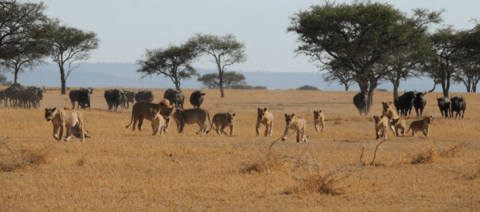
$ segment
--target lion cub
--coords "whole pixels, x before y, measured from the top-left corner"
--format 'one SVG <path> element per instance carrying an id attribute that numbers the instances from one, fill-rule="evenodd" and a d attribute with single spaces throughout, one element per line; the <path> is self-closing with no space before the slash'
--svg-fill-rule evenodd
<path id="1" fill-rule="evenodd" d="M 162 114 L 161 113 L 161 109 L 159 108 L 150 108 L 151 118 L 151 124 L 153 132 L 152 136 L 153 135 L 159 135 L 157 134 L 163 135 L 163 133 L 165 130 L 166 126 L 166 122 Z"/>
<path id="2" fill-rule="evenodd" d="M 407 134 L 412 128 L 412 136 L 415 137 L 415 133 L 419 131 L 422 131 L 426 138 L 427 136 L 428 138 L 429 127 L 431 123 L 433 120 L 433 116 L 428 116 L 430 117 L 426 117 L 422 120 L 413 121 L 410 125 L 411 126 L 409 128 L 405 134 Z"/>
<path id="3" fill-rule="evenodd" d="M 389 125 L 388 117 L 383 115 L 379 116 L 373 116 L 374 121 L 375 121 L 376 139 L 378 139 L 381 137 L 383 137 L 386 141 L 387 139 L 387 134 L 386 136 L 387 130 L 387 128 Z"/>
<path id="4" fill-rule="evenodd" d="M 317 132 L 319 132 L 320 131 L 319 126 L 320 124 L 321 128 L 322 133 L 323 132 L 325 128 L 325 118 L 324 113 L 320 110 L 316 111 L 313 111 L 314 115 L 314 125 Z"/>
<path id="5" fill-rule="evenodd" d="M 307 142 L 307 138 L 309 138 L 309 135 L 305 134 L 306 126 L 306 120 L 302 118 L 299 118 L 295 117 L 295 114 L 290 114 L 292 115 L 285 114 L 286 127 L 285 130 L 283 138 L 282 136 L 282 141 L 285 141 L 287 137 L 289 128 L 294 130 L 297 131 L 297 137 L 296 139 L 297 143 L 302 142 L 300 141 Z"/>
<path id="6" fill-rule="evenodd" d="M 404 136 L 406 135 L 405 130 L 406 129 L 405 124 L 405 120 L 402 118 L 392 118 L 390 125 L 393 125 L 395 130 L 396 136 L 398 137 L 400 135 Z"/>
<path id="7" fill-rule="evenodd" d="M 391 123 L 393 118 L 399 118 L 399 117 L 395 109 L 394 110 L 394 106 L 393 102 L 382 102 L 382 106 L 383 110 L 382 111 L 382 115 L 387 116 L 389 121 L 389 128 L 392 130 L 393 134 L 398 136 L 396 132 L 394 124 Z"/>
<path id="8" fill-rule="evenodd" d="M 273 115 L 271 112 L 267 111 L 267 108 L 262 109 L 258 108 L 257 122 L 256 127 L 256 134 L 258 138 L 259 134 L 260 124 L 264 124 L 266 127 L 264 136 L 272 136 L 273 120 Z"/>
<path id="9" fill-rule="evenodd" d="M 214 123 L 215 125 L 215 129 L 218 135 L 222 135 L 220 133 L 221 130 L 222 134 L 227 135 L 227 132 L 225 132 L 225 129 L 228 125 L 230 129 L 230 136 L 233 136 L 233 130 L 234 124 L 233 122 L 235 117 L 235 113 L 231 113 L 227 112 L 229 113 L 218 113 L 213 116 L 211 124 L 211 128 L 207 131 L 206 132 L 207 134 L 212 130 L 213 126 Z"/>

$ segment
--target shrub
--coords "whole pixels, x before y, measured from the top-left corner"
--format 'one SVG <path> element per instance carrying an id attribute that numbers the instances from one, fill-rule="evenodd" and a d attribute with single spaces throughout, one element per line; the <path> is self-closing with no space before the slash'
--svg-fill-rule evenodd
<path id="1" fill-rule="evenodd" d="M 320 90 L 318 88 L 310 85 L 305 85 L 303 86 L 296 89 L 297 90 Z"/>

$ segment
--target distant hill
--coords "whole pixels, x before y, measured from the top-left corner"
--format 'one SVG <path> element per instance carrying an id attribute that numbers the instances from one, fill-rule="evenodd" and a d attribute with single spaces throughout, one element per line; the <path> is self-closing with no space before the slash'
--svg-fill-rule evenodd
<path id="1" fill-rule="evenodd" d="M 137 88 L 173 88 L 174 86 L 170 80 L 162 76 L 148 76 L 142 79 L 140 74 L 135 71 L 140 68 L 137 64 L 127 63 L 84 63 L 71 73 L 67 80 L 67 87 L 79 87 L 83 86 L 100 87 Z M 263 71 L 251 72 L 240 71 L 234 70 L 244 75 L 248 85 L 257 86 L 266 86 L 269 90 L 283 89 L 281 90 L 294 89 L 306 85 L 315 86 L 321 90 L 338 91 L 343 91 L 344 87 L 336 83 L 328 84 L 322 80 L 322 73 L 318 72 L 314 73 L 298 72 L 261 72 Z M 35 68 L 33 71 L 28 71 L 19 75 L 19 82 L 24 85 L 44 86 L 53 87 L 60 87 L 60 76 L 57 64 L 45 64 Z M 412 90 L 423 91 L 430 90 L 433 86 L 432 80 L 427 78 L 412 78 L 406 82 L 402 82 L 399 91 Z M 202 89 L 202 84 L 195 79 L 182 81 L 181 87 L 187 89 Z M 462 85 L 452 85 L 451 92 L 465 92 L 465 87 Z M 212 70 L 197 68 L 199 74 L 216 73 L 218 70 Z M 392 84 L 386 82 L 377 88 L 392 90 Z M 6 73 L 7 79 L 13 81 L 13 74 Z M 349 89 L 353 91 L 359 90 L 358 86 L 353 86 Z M 440 85 L 434 91 L 441 91 Z"/>

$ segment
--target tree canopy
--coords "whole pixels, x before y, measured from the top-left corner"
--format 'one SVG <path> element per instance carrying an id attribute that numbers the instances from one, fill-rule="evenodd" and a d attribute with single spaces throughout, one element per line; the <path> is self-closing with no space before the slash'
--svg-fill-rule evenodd
<path id="1" fill-rule="evenodd" d="M 181 80 L 190 78 L 198 75 L 196 71 L 191 64 L 197 57 L 198 54 L 192 46 L 186 45 L 177 46 L 171 45 L 165 49 L 161 48 L 149 50 L 147 48 L 144 58 L 135 62 L 142 67 L 136 71 L 142 73 L 143 77 L 154 74 L 158 75 L 162 75 L 171 79 L 175 86 L 177 90 L 180 90 Z"/>
<path id="2" fill-rule="evenodd" d="M 49 43 L 52 33 L 53 26 L 57 21 L 49 18 L 43 13 L 46 8 L 43 2 L 37 3 L 23 3 L 15 1 L 3 1 L 0 5 L 0 61 L 1 65 L 14 74 L 14 83 L 17 83 L 18 74 L 26 68 L 31 68 L 43 62 L 43 59 L 49 54 Z"/>
<path id="3" fill-rule="evenodd" d="M 224 75 L 224 87 L 227 88 L 232 88 L 241 87 L 246 84 L 245 79 L 246 79 L 244 75 L 243 74 L 232 71 L 233 72 L 225 72 Z M 210 74 L 205 74 L 198 78 L 197 81 L 202 82 L 202 84 L 206 87 L 210 89 L 215 89 L 220 87 L 219 77 L 219 73 L 208 73 Z"/>
<path id="4" fill-rule="evenodd" d="M 351 4 L 337 4 L 326 1 L 323 5 L 311 6 L 309 10 L 297 12 L 290 19 L 291 23 L 286 31 L 298 34 L 299 47 L 295 50 L 298 54 L 304 54 L 311 57 L 312 61 L 316 61 L 323 65 L 324 69 L 333 72 L 338 70 L 342 71 L 346 69 L 351 71 L 362 92 L 367 92 L 370 104 L 373 104 L 373 92 L 380 82 L 389 71 L 386 67 L 378 64 L 387 57 L 388 53 L 405 46 L 425 33 L 429 24 L 434 23 L 439 23 L 441 20 L 440 16 L 441 12 L 432 12 L 422 9 L 413 9 L 413 15 L 409 17 L 389 4 L 368 1 L 364 2 L 356 1 Z"/>
<path id="5" fill-rule="evenodd" d="M 224 36 L 220 36 L 208 34 L 196 34 L 192 37 L 191 37 L 187 43 L 187 45 L 194 47 L 200 54 L 206 54 L 213 57 L 213 62 L 216 64 L 218 72 L 219 86 L 222 98 L 224 97 L 224 93 L 223 89 L 224 85 L 224 75 L 227 67 L 237 63 L 245 62 L 247 58 L 245 52 L 245 44 L 237 41 L 235 36 L 231 34 L 228 34 Z"/>

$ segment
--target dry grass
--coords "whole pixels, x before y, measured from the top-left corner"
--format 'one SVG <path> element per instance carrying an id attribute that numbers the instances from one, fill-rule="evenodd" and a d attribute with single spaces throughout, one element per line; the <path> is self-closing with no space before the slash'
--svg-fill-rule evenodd
<path id="1" fill-rule="evenodd" d="M 434 119 L 429 137 L 396 137 L 389 131 L 388 140 L 376 148 L 379 142 L 375 140 L 373 115 L 379 115 L 381 110 L 379 102 L 392 100 L 391 92 L 376 92 L 372 112 L 368 117 L 360 116 L 352 103 L 353 92 L 295 91 L 250 91 L 226 90 L 224 98 L 219 98 L 219 90 L 207 90 L 203 107 L 210 111 L 211 115 L 221 112 L 233 112 L 237 113 L 233 137 L 212 134 L 197 136 L 198 125 L 186 125 L 184 133 L 178 134 L 173 126 L 163 136 L 151 136 L 150 122 L 146 121 L 141 132 L 124 128 L 130 122 L 130 111 L 109 112 L 103 97 L 104 89 L 95 89 L 92 98 L 92 109 L 82 110 L 91 138 L 82 143 L 74 137 L 68 142 L 56 142 L 52 136 L 52 125 L 43 119 L 44 107 L 69 107 L 68 95 L 60 95 L 58 90 L 49 90 L 45 95 L 41 109 L 30 110 L 0 107 L 0 187 L 0 211 L 479 211 L 480 207 L 479 154 L 478 133 L 480 129 L 480 101 L 476 94 L 463 94 L 469 103 L 464 120 L 440 118 L 434 94 L 428 94 L 425 115 L 434 115 Z M 284 133 L 284 113 L 293 113 L 306 117 L 309 142 L 297 144 L 293 134 L 284 142 L 274 141 Z M 273 137 L 255 137 L 256 109 L 266 107 L 275 114 Z M 324 110 L 327 126 L 325 132 L 315 132 L 313 124 L 313 110 Z M 364 161 L 371 162 L 376 151 L 375 164 L 363 167 L 359 159 L 363 147 Z M 154 89 L 155 103 L 166 89 Z M 416 118 L 407 118 L 407 125 Z M 185 90 L 186 95 L 193 90 Z"/>

